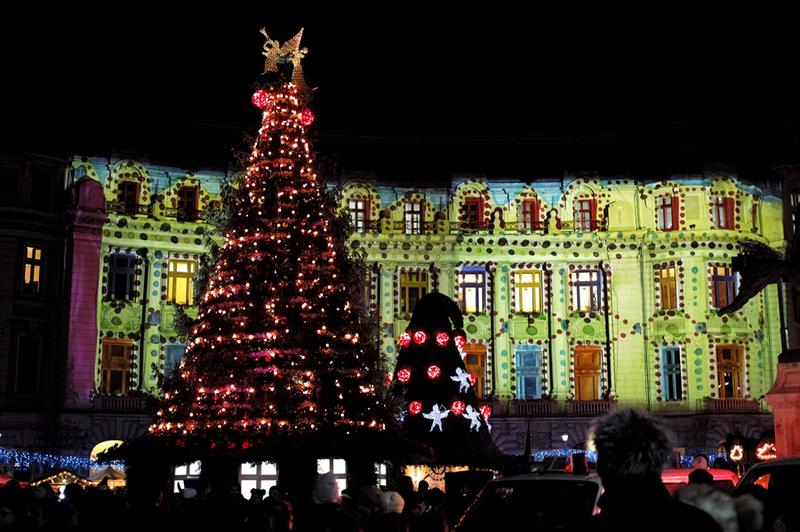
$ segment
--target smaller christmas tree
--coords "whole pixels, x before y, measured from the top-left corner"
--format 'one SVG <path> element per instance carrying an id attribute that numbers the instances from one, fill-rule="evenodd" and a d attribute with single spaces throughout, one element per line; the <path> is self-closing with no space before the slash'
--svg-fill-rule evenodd
<path id="1" fill-rule="evenodd" d="M 453 459 L 495 454 L 489 434 L 491 407 L 479 405 L 474 389 L 474 377 L 466 371 L 462 355 L 466 339 L 461 311 L 453 300 L 439 293 L 431 293 L 419 300 L 414 309 L 408 328 L 398 338 L 399 353 L 393 377 L 395 386 L 404 392 L 405 402 L 404 430 L 411 439 L 431 445 L 437 459 L 447 461 Z"/>

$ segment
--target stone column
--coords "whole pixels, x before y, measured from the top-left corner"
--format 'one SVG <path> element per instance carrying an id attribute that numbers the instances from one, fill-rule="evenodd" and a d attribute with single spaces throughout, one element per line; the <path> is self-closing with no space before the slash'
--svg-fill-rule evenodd
<path id="1" fill-rule="evenodd" d="M 776 380 L 773 386 L 766 395 L 766 401 L 772 406 L 773 410 L 775 433 L 775 443 L 778 456 L 782 458 L 800 455 L 800 425 L 797 421 L 800 413 L 800 350 L 785 351 L 779 358 Z"/>
<path id="2" fill-rule="evenodd" d="M 69 387 L 65 401 L 68 406 L 77 407 L 88 407 L 90 394 L 96 388 L 94 379 L 98 337 L 97 318 L 98 292 L 100 273 L 100 264 L 102 228 L 106 218 L 102 185 L 98 182 L 85 177 L 74 184 L 72 190 L 75 205 L 71 215 L 71 225 L 69 239 L 71 246 L 71 276 L 68 327 L 67 354 L 70 374 L 68 379 Z"/>

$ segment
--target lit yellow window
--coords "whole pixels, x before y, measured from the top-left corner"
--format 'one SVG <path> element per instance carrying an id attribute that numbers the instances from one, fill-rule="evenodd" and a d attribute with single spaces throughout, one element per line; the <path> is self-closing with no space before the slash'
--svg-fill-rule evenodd
<path id="1" fill-rule="evenodd" d="M 677 308 L 677 278 L 675 266 L 661 266 L 659 270 L 660 300 L 660 307 L 663 309 L 673 309 Z"/>
<path id="2" fill-rule="evenodd" d="M 541 270 L 521 270 L 514 273 L 515 289 L 515 311 L 521 313 L 542 313 L 542 274 Z"/>
<path id="3" fill-rule="evenodd" d="M 193 305 L 193 277 L 196 272 L 196 262 L 187 260 L 170 260 L 168 274 L 168 300 L 179 305 Z"/>
<path id="4" fill-rule="evenodd" d="M 458 276 L 459 291 L 458 295 L 461 308 L 464 313 L 472 314 L 475 313 L 483 313 L 485 308 L 486 290 L 486 275 L 484 270 L 470 269 L 465 269 L 460 272 Z"/>
<path id="5" fill-rule="evenodd" d="M 26 246 L 23 267 L 23 283 L 22 288 L 24 293 L 34 294 L 38 294 L 42 293 L 42 278 L 43 256 L 43 252 L 42 248 L 34 246 Z"/>
<path id="6" fill-rule="evenodd" d="M 412 313 L 418 300 L 427 294 L 428 286 L 428 276 L 426 271 L 409 271 L 400 273 L 400 309 L 401 313 Z"/>

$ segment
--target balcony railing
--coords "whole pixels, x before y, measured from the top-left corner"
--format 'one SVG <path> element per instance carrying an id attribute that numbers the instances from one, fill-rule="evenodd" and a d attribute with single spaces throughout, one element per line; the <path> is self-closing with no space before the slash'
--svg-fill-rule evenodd
<path id="1" fill-rule="evenodd" d="M 539 400 L 523 400 L 513 399 L 508 401 L 506 405 L 497 401 L 493 407 L 494 414 L 500 416 L 506 415 L 512 417 L 540 417 L 563 416 L 575 416 L 590 417 L 602 415 L 616 409 L 618 402 L 611 400 L 581 401 L 576 400 L 563 402 L 545 399 Z"/>
<path id="2" fill-rule="evenodd" d="M 740 413 L 744 412 L 751 413 L 756 413 L 761 411 L 761 406 L 758 401 L 752 399 L 734 398 L 718 399 L 705 397 L 703 400 L 703 409 L 709 412 L 717 412 Z"/>
<path id="3" fill-rule="evenodd" d="M 508 410 L 509 416 L 528 417 L 551 416 L 555 414 L 558 410 L 558 402 L 547 400 L 510 400 Z"/>
<path id="4" fill-rule="evenodd" d="M 164 211 L 165 216 L 178 219 L 176 220 L 190 222 L 206 219 L 207 215 L 206 211 L 194 209 L 168 208 L 165 208 Z"/>
<path id="5" fill-rule="evenodd" d="M 92 400 L 92 405 L 94 410 L 115 412 L 142 413 L 149 410 L 148 403 L 144 397 L 139 396 L 117 395 L 96 395 Z"/>
<path id="6" fill-rule="evenodd" d="M 113 212 L 130 216 L 141 215 L 148 216 L 152 213 L 150 205 L 129 203 L 114 201 L 106 202 L 106 210 L 109 212 Z"/>
<path id="7" fill-rule="evenodd" d="M 597 416 L 605 414 L 616 409 L 617 405 L 617 401 L 605 400 L 573 400 L 565 403 L 565 414 L 575 416 Z"/>

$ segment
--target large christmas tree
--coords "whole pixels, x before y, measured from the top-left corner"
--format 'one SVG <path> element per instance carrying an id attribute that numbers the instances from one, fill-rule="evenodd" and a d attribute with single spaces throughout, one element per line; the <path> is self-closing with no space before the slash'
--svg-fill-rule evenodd
<path id="1" fill-rule="evenodd" d="M 386 372 L 363 315 L 353 306 L 359 286 L 358 269 L 344 246 L 345 234 L 336 222 L 336 211 L 316 173 L 314 152 L 307 136 L 314 117 L 306 105 L 310 92 L 305 86 L 299 61 L 307 51 L 299 47 L 302 32 L 282 45 L 265 35 L 266 69 L 252 100 L 262 111 L 262 124 L 253 146 L 239 202 L 233 206 L 228 229 L 206 289 L 177 376 L 165 389 L 163 407 L 150 432 L 172 438 L 178 447 L 237 449 L 281 453 L 282 446 L 299 446 L 307 435 L 318 452 L 335 451 L 337 444 L 353 446 L 351 435 L 380 432 L 386 428 L 387 414 L 382 389 Z"/>

